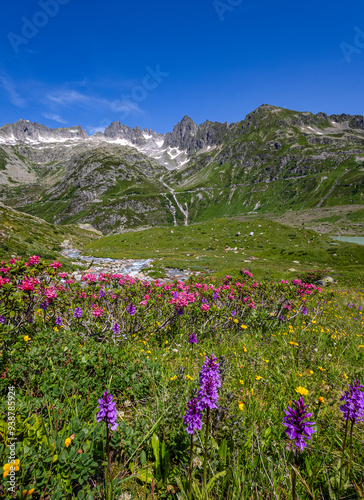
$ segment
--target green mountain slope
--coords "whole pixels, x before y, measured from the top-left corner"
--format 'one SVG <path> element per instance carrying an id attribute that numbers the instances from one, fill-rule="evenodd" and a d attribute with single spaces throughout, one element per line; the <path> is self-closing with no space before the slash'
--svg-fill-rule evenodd
<path id="1" fill-rule="evenodd" d="M 78 222 L 90 223 L 104 233 L 115 233 L 139 227 L 190 223 L 218 217 L 234 217 L 253 213 L 259 215 L 273 214 L 280 215 L 289 210 L 303 210 L 364 205 L 364 120 L 362 116 L 314 114 L 309 112 L 298 112 L 269 105 L 262 105 L 243 120 L 232 124 L 206 121 L 199 126 L 186 116 L 167 134 L 130 129 L 117 123 L 113 124 L 107 134 L 98 133 L 96 139 L 89 138 L 81 128 L 45 130 L 39 124 L 31 124 L 33 137 L 41 142 L 27 141 L 28 124 L 23 121 L 0 129 L 0 200 L 15 208 L 41 217 L 50 222 L 63 225 Z M 16 142 L 7 144 L 9 133 L 17 135 Z M 69 135 L 78 136 L 75 140 L 69 139 Z"/>
<path id="2" fill-rule="evenodd" d="M 188 204 L 190 220 L 201 220 L 216 216 L 224 217 L 255 212 L 261 214 L 271 212 L 282 213 L 288 209 L 303 209 L 363 203 L 364 181 L 364 129 L 350 129 L 348 121 L 334 122 L 322 114 L 298 113 L 271 106 L 261 106 L 243 121 L 230 128 L 222 143 L 210 151 L 195 155 L 187 166 L 182 170 L 170 173 L 167 181 L 174 185 L 181 201 Z"/>
<path id="3" fill-rule="evenodd" d="M 59 259 L 60 245 L 66 239 L 71 240 L 75 248 L 83 248 L 85 244 L 99 238 L 99 236 L 93 232 L 82 229 L 76 226 L 65 225 L 60 227 L 49 223 L 37 217 L 22 213 L 0 203 L 0 257 L 5 258 L 9 258 L 12 254 L 16 257 L 28 257 L 32 255 L 39 255 L 45 259 Z"/>
<path id="4" fill-rule="evenodd" d="M 116 229 L 138 227 L 155 222 L 166 224 L 171 221 L 165 206 L 168 202 L 159 194 L 166 189 L 158 179 L 158 175 L 166 172 L 162 166 L 132 148 L 126 147 L 109 147 L 105 146 L 84 151 L 78 151 L 65 162 L 61 162 L 51 167 L 43 166 L 38 174 L 39 183 L 8 189 L 7 202 L 28 213 L 39 216 L 50 222 L 61 224 L 67 224 L 79 222 L 90 223 L 102 231 L 110 232 Z"/>

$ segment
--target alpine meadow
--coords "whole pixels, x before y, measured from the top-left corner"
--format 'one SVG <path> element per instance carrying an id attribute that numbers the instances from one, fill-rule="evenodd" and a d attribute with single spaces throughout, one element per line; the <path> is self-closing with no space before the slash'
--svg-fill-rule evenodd
<path id="1" fill-rule="evenodd" d="M 0 325 L 0 497 L 6 500 L 359 500 L 364 498 L 364 116 L 363 99 L 364 9 L 358 0 L 347 6 L 334 0 L 304 6 L 245 0 L 204 0 L 164 6 L 142 0 L 138 3 L 59 0 L 20 0 L 5 7 L 0 25 L 0 97 Z"/>

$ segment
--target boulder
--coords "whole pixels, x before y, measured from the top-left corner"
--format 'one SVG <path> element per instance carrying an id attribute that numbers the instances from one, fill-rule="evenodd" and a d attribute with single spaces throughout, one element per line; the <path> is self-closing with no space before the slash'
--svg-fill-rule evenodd
<path id="1" fill-rule="evenodd" d="M 333 278 L 329 276 L 327 276 L 322 279 L 317 281 L 316 283 L 320 286 L 324 287 L 334 283 L 335 282 Z"/>

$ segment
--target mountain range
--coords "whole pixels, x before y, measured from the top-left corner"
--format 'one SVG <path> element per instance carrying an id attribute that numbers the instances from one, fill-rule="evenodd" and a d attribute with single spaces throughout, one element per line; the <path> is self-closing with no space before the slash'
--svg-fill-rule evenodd
<path id="1" fill-rule="evenodd" d="M 0 201 L 14 208 L 57 224 L 89 223 L 105 234 L 143 227 L 170 224 L 181 225 L 217 217 L 228 217 L 253 213 L 262 214 L 270 213 L 281 214 L 289 210 L 363 204 L 364 182 L 364 116 L 342 114 L 330 116 L 324 113 L 298 112 L 270 105 L 262 105 L 239 122 L 230 124 L 207 121 L 199 125 L 186 115 L 168 134 L 161 134 L 149 129 L 131 128 L 118 122 L 111 123 L 104 131 L 90 136 L 79 126 L 51 129 L 43 125 L 23 120 L 0 127 Z"/>

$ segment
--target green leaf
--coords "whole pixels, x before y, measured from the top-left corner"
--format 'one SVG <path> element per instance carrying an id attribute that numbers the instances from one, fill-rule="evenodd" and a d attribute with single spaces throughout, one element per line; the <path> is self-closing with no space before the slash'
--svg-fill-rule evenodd
<path id="1" fill-rule="evenodd" d="M 160 465 L 159 445 L 159 439 L 157 435 L 155 434 L 154 433 L 151 440 L 152 442 L 152 444 L 154 456 L 156 460 L 156 467 L 157 469 Z"/>
<path id="2" fill-rule="evenodd" d="M 135 466 L 134 462 L 130 462 L 129 464 L 129 468 L 133 475 Z"/>
<path id="3" fill-rule="evenodd" d="M 309 461 L 307 457 L 305 457 L 305 461 L 306 469 L 308 473 L 309 478 L 310 477 L 312 476 L 312 472 Z"/>
<path id="4" fill-rule="evenodd" d="M 202 500 L 202 490 L 200 489 L 200 485 L 196 483 L 196 482 L 193 478 L 192 487 L 195 496 L 197 499 L 198 500 Z"/>
<path id="5" fill-rule="evenodd" d="M 215 483 L 217 479 L 224 477 L 227 473 L 227 470 L 225 470 L 218 473 L 210 479 L 206 486 L 207 493 L 208 492 L 210 492 Z"/>
<path id="6" fill-rule="evenodd" d="M 144 450 L 143 449 L 140 455 L 140 460 L 142 467 L 145 464 L 146 460 L 146 454 Z"/>
<path id="7" fill-rule="evenodd" d="M 182 499 L 185 500 L 190 500 L 186 492 L 182 483 L 182 481 L 180 477 L 176 477 L 175 479 L 178 487 L 180 491 L 179 493 L 182 495 Z"/>
<path id="8" fill-rule="evenodd" d="M 217 443 L 213 437 L 211 438 L 212 444 L 213 449 L 218 450 L 219 447 L 218 447 Z"/>
<path id="9" fill-rule="evenodd" d="M 153 478 L 153 475 L 150 469 L 146 469 L 138 471 L 137 476 L 140 480 L 147 483 L 151 483 Z"/>
<path id="10" fill-rule="evenodd" d="M 226 463 L 227 453 L 227 442 L 225 438 L 224 438 L 220 445 L 219 452 L 218 452 L 221 459 L 224 464 Z"/>

